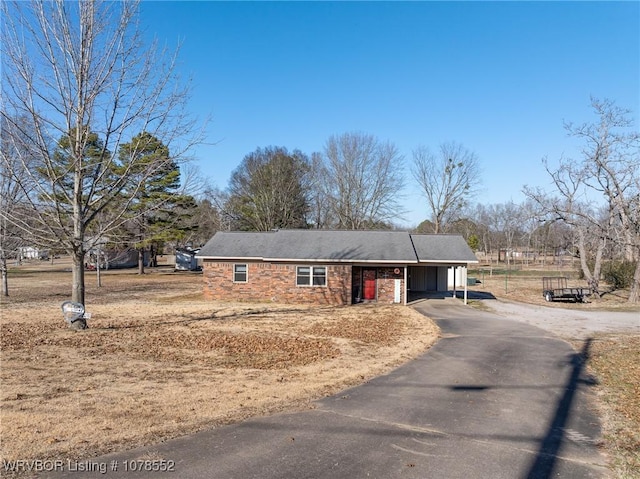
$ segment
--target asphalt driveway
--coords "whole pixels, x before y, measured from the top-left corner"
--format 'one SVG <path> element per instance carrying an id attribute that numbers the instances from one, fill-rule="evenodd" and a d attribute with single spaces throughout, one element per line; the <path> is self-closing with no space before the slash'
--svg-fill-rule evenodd
<path id="1" fill-rule="evenodd" d="M 584 370 L 581 354 L 576 354 L 568 344 L 540 328 L 490 313 L 476 311 L 453 300 L 431 300 L 413 306 L 438 322 L 444 337 L 424 355 L 386 375 L 318 402 L 314 410 L 254 419 L 145 448 L 70 464 L 75 469 L 53 477 L 168 477 L 185 479 L 222 478 L 506 478 L 585 478 L 606 477 L 605 458 L 598 452 L 599 422 L 595 414 L 590 389 L 594 382 Z M 588 355 L 589 339 L 584 340 L 582 354 Z"/>

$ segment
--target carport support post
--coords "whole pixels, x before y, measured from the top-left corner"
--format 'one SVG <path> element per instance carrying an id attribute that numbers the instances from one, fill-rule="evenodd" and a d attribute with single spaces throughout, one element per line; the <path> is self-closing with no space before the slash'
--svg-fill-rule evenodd
<path id="1" fill-rule="evenodd" d="M 468 291 L 468 275 L 466 274 L 468 269 L 467 265 L 463 268 L 465 269 L 465 274 L 463 275 L 465 279 L 464 284 L 464 304 L 467 305 Z"/>
<path id="2" fill-rule="evenodd" d="M 457 296 L 457 266 L 453 266 L 452 268 L 453 270 L 453 298 L 455 299 Z"/>
<path id="3" fill-rule="evenodd" d="M 405 265 L 403 269 L 405 271 L 403 272 L 404 278 L 404 299 L 403 304 L 406 306 L 408 302 L 408 265 Z"/>

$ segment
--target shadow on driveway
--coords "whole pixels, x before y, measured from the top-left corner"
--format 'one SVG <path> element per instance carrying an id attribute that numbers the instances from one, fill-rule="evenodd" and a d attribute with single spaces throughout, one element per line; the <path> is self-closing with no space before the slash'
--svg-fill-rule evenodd
<path id="1" fill-rule="evenodd" d="M 596 384 L 594 380 L 582 378 L 583 370 L 590 356 L 589 352 L 591 345 L 592 339 L 588 338 L 584 343 L 581 352 L 575 354 L 572 359 L 572 370 L 564 394 L 558 402 L 553 419 L 549 425 L 546 435 L 542 441 L 536 457 L 530 468 L 527 479 L 546 479 L 552 476 L 557 458 L 566 439 L 565 427 L 572 412 L 572 406 L 577 390 L 583 385 L 592 386 Z"/>

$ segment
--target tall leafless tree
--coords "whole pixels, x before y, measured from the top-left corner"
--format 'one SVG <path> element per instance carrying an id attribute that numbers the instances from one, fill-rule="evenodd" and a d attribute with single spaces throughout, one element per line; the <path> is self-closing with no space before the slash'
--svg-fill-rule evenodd
<path id="1" fill-rule="evenodd" d="M 640 134 L 633 126 L 631 111 L 617 106 L 612 100 L 591 98 L 591 105 L 598 118 L 595 122 L 576 125 L 570 123 L 565 126 L 569 134 L 583 141 L 584 183 L 587 188 L 603 194 L 610 214 L 610 220 L 607 224 L 607 236 L 611 237 L 611 227 L 614 220 L 620 223 L 622 233 L 620 238 L 613 238 L 624 251 L 627 260 L 637 262 L 629 302 L 640 302 Z"/>
<path id="2" fill-rule="evenodd" d="M 381 141 L 372 135 L 358 132 L 352 132 L 330 137 L 325 144 L 320 184 L 322 188 L 322 195 L 329 206 L 331 217 L 327 225 L 342 229 L 367 229 L 391 222 L 403 214 L 400 202 L 404 187 L 404 159 L 394 144 Z"/>
<path id="3" fill-rule="evenodd" d="M 325 171 L 323 155 L 318 152 L 311 153 L 310 164 L 310 174 L 309 217 L 309 226 L 318 229 L 324 229 L 332 226 L 332 211 L 330 203 L 327 201 L 324 182 Z"/>
<path id="4" fill-rule="evenodd" d="M 9 296 L 8 271 L 7 261 L 11 257 L 19 257 L 18 249 L 22 244 L 21 231 L 8 220 L 9 215 L 26 214 L 18 211 L 24 202 L 25 196 L 29 192 L 31 187 L 26 180 L 22 164 L 31 165 L 31 154 L 28 143 L 20 140 L 20 135 L 10 131 L 12 125 L 0 118 L 0 256 L 0 271 L 2 279 L 2 296 Z M 13 123 L 22 123 L 24 120 L 16 119 Z"/>
<path id="5" fill-rule="evenodd" d="M 175 54 L 144 43 L 137 21 L 138 2 L 129 0 L 116 2 L 97 0 L 88 1 L 34 0 L 30 2 L 2 2 L 3 29 L 2 34 L 3 67 L 2 72 L 3 118 L 28 139 L 35 152 L 36 168 L 27 169 L 28 181 L 37 186 L 24 205 L 30 209 L 28 222 L 23 216 L 8 213 L 5 218 L 39 244 L 59 244 L 73 257 L 72 300 L 85 304 L 84 257 L 91 244 L 120 226 L 126 210 L 137 189 L 131 182 L 143 182 L 163 165 L 152 163 L 144 167 L 135 161 L 137 152 L 133 151 L 125 168 L 118 158 L 119 145 L 143 131 L 158 138 L 172 150 L 172 156 L 166 161 L 180 161 L 185 150 L 199 140 L 199 132 L 194 132 L 194 123 L 185 110 L 188 92 L 175 70 Z M 55 152 L 54 142 L 65 138 L 65 161 L 61 163 Z M 96 135 L 102 147 L 87 159 L 87 148 Z M 13 118 L 28 117 L 30 129 L 21 129 Z M 107 210 L 111 213 L 108 221 L 95 222 L 96 217 Z"/>
<path id="6" fill-rule="evenodd" d="M 441 144 L 437 153 L 433 153 L 427 148 L 422 146 L 414 150 L 412 173 L 422 190 L 434 225 L 434 233 L 440 233 L 444 231 L 448 223 L 458 218 L 459 212 L 465 208 L 477 193 L 477 189 L 481 182 L 479 160 L 477 155 L 460 144 L 455 142 Z"/>
<path id="7" fill-rule="evenodd" d="M 594 295 L 598 298 L 601 293 L 599 283 L 602 266 L 602 256 L 607 240 L 607 233 L 599 228 L 602 224 L 601 218 L 596 219 L 596 215 L 593 207 L 584 195 L 583 180 L 585 172 L 583 167 L 570 160 L 562 159 L 558 167 L 553 170 L 544 159 L 545 168 L 552 179 L 555 186 L 557 195 L 548 193 L 540 188 L 531 188 L 525 187 L 524 192 L 540 209 L 538 214 L 543 218 L 547 218 L 553 221 L 560 221 L 570 226 L 574 233 L 574 244 L 584 277 Z"/>
<path id="8" fill-rule="evenodd" d="M 637 262 L 629 302 L 640 302 L 640 134 L 633 129 L 629 111 L 619 107 L 612 101 L 592 98 L 591 105 L 598 119 L 594 122 L 577 125 L 570 123 L 564 124 L 568 134 L 583 141 L 582 160 L 561 159 L 558 168 L 551 168 L 545 161 L 545 165 L 560 198 L 552 198 L 540 189 L 525 188 L 525 193 L 542 205 L 559 219 L 577 228 L 578 244 L 583 272 L 593 289 L 597 290 L 603 253 L 611 242 L 616 243 L 628 260 Z M 596 266 L 592 271 L 586 261 L 592 252 Z M 589 244 L 590 240 L 597 239 L 597 245 Z"/>
<path id="9" fill-rule="evenodd" d="M 510 264 L 513 258 L 513 254 L 515 238 L 522 232 L 521 225 L 522 225 L 521 214 L 521 206 L 511 201 L 494 205 L 494 210 L 495 220 L 502 237 L 501 243 L 504 245 L 505 255 L 505 263 Z"/>

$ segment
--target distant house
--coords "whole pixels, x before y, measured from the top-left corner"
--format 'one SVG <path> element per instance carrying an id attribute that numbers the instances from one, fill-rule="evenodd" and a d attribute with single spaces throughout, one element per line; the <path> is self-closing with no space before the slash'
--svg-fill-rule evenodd
<path id="1" fill-rule="evenodd" d="M 271 232 L 217 232 L 195 256 L 202 259 L 205 297 L 217 300 L 240 300 L 343 305 L 367 301 L 406 304 L 408 300 L 427 292 L 448 291 L 451 278 L 457 278 L 466 290 L 466 270 L 469 264 L 477 263 L 477 259 L 462 237 L 457 235 L 425 235 L 394 231 L 279 230 Z"/>
<path id="2" fill-rule="evenodd" d="M 42 249 L 35 247 L 31 246 L 22 247 L 18 248 L 18 259 L 33 259 L 48 260 L 49 256 L 49 249 Z"/>
<path id="3" fill-rule="evenodd" d="M 86 262 L 85 267 L 90 270 L 95 270 L 98 265 L 98 257 L 99 261 L 100 269 L 106 270 L 109 269 L 119 269 L 134 268 L 138 266 L 139 258 L 139 252 L 133 248 L 119 249 L 113 248 L 103 249 L 96 247 L 87 251 Z M 149 252 L 145 251 L 144 258 L 144 265 L 149 266 Z"/>
<path id="4" fill-rule="evenodd" d="M 199 262 L 196 257 L 196 256 L 200 249 L 182 248 L 177 248 L 175 251 L 175 271 L 198 271 L 200 268 Z"/>

